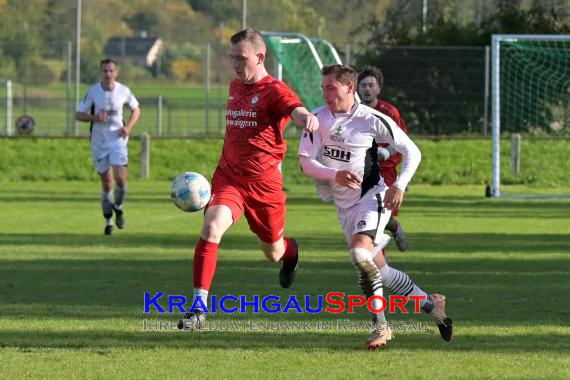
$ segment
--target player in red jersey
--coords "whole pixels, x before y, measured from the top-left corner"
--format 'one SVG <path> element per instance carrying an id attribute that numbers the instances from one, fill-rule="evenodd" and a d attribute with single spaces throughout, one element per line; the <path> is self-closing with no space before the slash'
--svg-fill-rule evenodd
<path id="1" fill-rule="evenodd" d="M 262 35 L 254 29 L 249 28 L 239 32 L 231 37 L 230 59 L 237 78 L 230 83 L 226 117 L 226 133 L 220 159 L 212 180 L 212 198 L 206 210 L 199 242 L 195 248 L 193 275 L 193 306 L 179 323 L 179 327 L 191 330 L 199 329 L 205 319 L 204 308 L 207 308 L 207 297 L 216 269 L 218 245 L 227 229 L 238 221 L 242 214 L 246 217 L 251 230 L 257 235 L 261 249 L 270 262 L 282 262 L 279 278 L 280 285 L 285 288 L 290 287 L 295 279 L 298 263 L 298 248 L 295 240 L 284 237 L 285 217 L 285 196 L 279 164 L 283 160 L 286 150 L 286 143 L 283 137 L 284 128 L 291 117 L 297 125 L 309 131 L 318 130 L 318 121 L 302 104 L 296 94 L 284 83 L 269 75 L 265 68 L 266 48 Z"/>
<path id="2" fill-rule="evenodd" d="M 375 109 L 393 119 L 400 128 L 407 134 L 408 130 L 396 107 L 389 103 L 378 98 L 381 92 L 383 84 L 383 75 L 380 69 L 366 65 L 358 77 L 358 92 L 361 98 L 363 104 Z M 380 162 L 380 173 L 388 187 L 392 186 L 397 178 L 397 167 L 402 158 L 401 154 L 397 152 L 392 153 L 392 148 L 382 144 L 383 148 L 387 149 L 387 154 L 388 158 Z M 398 209 L 393 209 L 391 218 L 385 228 L 394 236 L 397 246 L 400 251 L 405 251 L 408 247 L 408 243 L 407 238 L 401 225 L 395 218 L 398 214 Z M 379 157 L 383 156 L 379 153 Z"/>

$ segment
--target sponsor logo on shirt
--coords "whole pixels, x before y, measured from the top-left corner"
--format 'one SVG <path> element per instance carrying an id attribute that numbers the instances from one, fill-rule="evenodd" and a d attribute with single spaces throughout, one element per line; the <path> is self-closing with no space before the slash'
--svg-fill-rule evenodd
<path id="1" fill-rule="evenodd" d="M 258 94 L 254 95 L 254 96 L 251 101 L 251 104 L 254 105 L 258 102 L 259 98 L 259 94 Z"/>
<path id="2" fill-rule="evenodd" d="M 242 109 L 236 110 L 228 109 L 226 110 L 227 126 L 229 127 L 233 126 L 237 126 L 241 128 L 248 127 L 257 127 L 257 121 L 253 120 L 248 120 L 245 118 L 257 118 L 257 112 L 253 111 L 249 111 Z"/>
<path id="3" fill-rule="evenodd" d="M 325 145 L 324 147 L 323 156 L 328 157 L 335 160 L 345 162 L 350 162 L 351 152 L 347 151 L 340 147 L 335 145 Z"/>
<path id="4" fill-rule="evenodd" d="M 332 130 L 330 136 L 330 140 L 333 141 L 337 142 L 344 143 L 345 140 L 343 136 L 342 135 L 342 126 L 338 126 Z"/>

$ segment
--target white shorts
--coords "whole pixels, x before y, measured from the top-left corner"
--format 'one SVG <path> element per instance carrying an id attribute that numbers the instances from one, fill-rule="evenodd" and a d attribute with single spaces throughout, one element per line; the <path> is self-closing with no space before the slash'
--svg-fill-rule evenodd
<path id="1" fill-rule="evenodd" d="M 102 173 L 108 170 L 110 166 L 126 166 L 128 163 L 128 150 L 126 144 L 122 146 L 115 146 L 113 149 L 109 149 L 105 151 L 93 149 L 92 154 L 94 167 L 98 173 Z"/>
<path id="2" fill-rule="evenodd" d="M 345 209 L 337 206 L 336 209 L 338 218 L 345 234 L 346 239 L 349 244 L 355 234 L 364 234 L 371 237 L 375 245 L 381 249 L 388 244 L 389 240 L 388 236 L 384 234 L 384 230 L 391 216 L 391 211 L 382 207 L 382 202 L 384 195 L 384 191 L 377 193 L 371 190 L 360 199 L 354 206 Z"/>

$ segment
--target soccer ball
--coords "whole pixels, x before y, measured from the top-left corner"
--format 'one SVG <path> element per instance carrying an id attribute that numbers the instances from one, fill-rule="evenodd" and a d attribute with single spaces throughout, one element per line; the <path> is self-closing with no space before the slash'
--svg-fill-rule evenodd
<path id="1" fill-rule="evenodd" d="M 180 209 L 187 212 L 195 212 L 204 208 L 210 200 L 211 194 L 211 188 L 207 179 L 199 173 L 193 172 L 187 172 L 176 177 L 171 186 L 171 198 L 174 204 Z"/>
<path id="2" fill-rule="evenodd" d="M 17 119 L 16 123 L 16 127 L 18 134 L 23 135 L 31 135 L 34 130 L 35 124 L 35 122 L 33 118 L 29 116 L 25 115 Z"/>

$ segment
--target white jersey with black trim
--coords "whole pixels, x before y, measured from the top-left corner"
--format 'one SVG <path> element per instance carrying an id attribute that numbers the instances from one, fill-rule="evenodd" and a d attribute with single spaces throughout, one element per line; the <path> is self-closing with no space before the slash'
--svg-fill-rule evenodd
<path id="1" fill-rule="evenodd" d="M 77 112 L 83 112 L 95 114 L 101 110 L 105 110 L 108 118 L 106 122 L 96 122 L 92 123 L 91 132 L 92 145 L 104 149 L 116 144 L 119 139 L 119 131 L 124 127 L 123 113 L 123 109 L 126 104 L 132 111 L 139 107 L 139 103 L 128 87 L 116 81 L 113 91 L 107 91 L 103 88 L 101 83 L 95 84 L 89 88 L 83 100 L 77 108 Z"/>
<path id="2" fill-rule="evenodd" d="M 421 160 L 421 153 L 417 147 L 392 119 L 376 110 L 362 104 L 357 104 L 349 114 L 333 114 L 327 106 L 323 106 L 313 111 L 319 121 L 319 129 L 313 133 L 304 131 L 300 144 L 298 153 L 303 171 L 308 175 L 317 179 L 320 186 L 319 192 L 324 199 L 326 195 L 331 195 L 336 205 L 342 208 L 347 208 L 356 204 L 363 195 L 373 188 L 378 187 L 375 191 L 381 191 L 385 189 L 384 181 L 380 175 L 377 153 L 377 145 L 381 143 L 388 143 L 405 156 L 399 176 L 394 186 L 404 191 Z M 349 170 L 358 174 L 362 179 L 361 188 L 356 190 L 338 184 L 335 180 L 335 175 L 338 170 Z"/>

